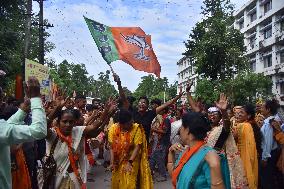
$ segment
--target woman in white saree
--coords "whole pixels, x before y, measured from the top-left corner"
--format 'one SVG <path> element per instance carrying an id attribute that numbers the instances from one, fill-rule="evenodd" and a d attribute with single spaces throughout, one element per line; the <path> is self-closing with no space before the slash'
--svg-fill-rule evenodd
<path id="1" fill-rule="evenodd" d="M 85 138 L 91 138 L 95 137 L 103 130 L 103 126 L 107 124 L 104 124 L 109 121 L 110 116 L 116 108 L 114 101 L 109 101 L 105 107 L 104 111 L 93 123 L 86 126 L 76 126 L 76 115 L 73 109 L 72 110 L 68 109 L 59 112 L 56 122 L 54 122 L 54 126 L 48 130 L 48 134 L 46 138 L 47 147 L 46 152 L 47 156 L 48 155 L 52 154 L 56 163 L 56 174 L 53 187 L 57 189 L 86 189 L 86 168 L 85 151 L 84 144 Z"/>

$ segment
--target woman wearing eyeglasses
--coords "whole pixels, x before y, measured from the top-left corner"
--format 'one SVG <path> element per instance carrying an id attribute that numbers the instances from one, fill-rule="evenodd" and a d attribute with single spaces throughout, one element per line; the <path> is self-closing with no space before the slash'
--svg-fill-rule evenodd
<path id="1" fill-rule="evenodd" d="M 215 105 L 215 107 L 208 108 L 208 117 L 211 123 L 211 131 L 207 134 L 206 141 L 207 145 L 215 149 L 221 154 L 225 156 L 229 166 L 230 178 L 231 188 L 234 189 L 242 188 L 243 189 L 248 189 L 248 184 L 243 165 L 239 154 L 238 149 L 231 130 L 231 123 L 227 114 L 228 99 L 224 94 L 220 94 L 219 101 Z M 192 97 L 190 91 L 191 84 L 189 83 L 187 86 L 187 94 L 188 100 L 194 112 L 201 112 L 201 109 L 197 106 Z"/>

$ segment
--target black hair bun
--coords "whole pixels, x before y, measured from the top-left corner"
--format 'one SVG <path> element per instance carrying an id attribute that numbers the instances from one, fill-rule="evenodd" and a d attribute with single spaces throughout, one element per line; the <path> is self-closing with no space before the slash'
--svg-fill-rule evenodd
<path id="1" fill-rule="evenodd" d="M 207 136 L 207 132 L 211 130 L 210 123 L 209 119 L 201 113 L 195 112 L 191 112 L 184 114 L 182 118 L 182 124 L 184 128 L 188 128 L 189 129 L 189 133 L 193 134 L 197 140 L 202 140 Z"/>

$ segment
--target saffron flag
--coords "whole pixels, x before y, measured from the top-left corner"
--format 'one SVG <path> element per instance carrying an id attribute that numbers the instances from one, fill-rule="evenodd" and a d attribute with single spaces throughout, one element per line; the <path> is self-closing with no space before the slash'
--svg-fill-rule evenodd
<path id="1" fill-rule="evenodd" d="M 146 34 L 140 27 L 110 27 L 92 20 L 84 17 L 93 38 L 97 46 L 105 61 L 109 64 L 114 61 L 121 60 L 132 66 L 134 69 L 150 73 L 154 73 L 158 77 L 160 77 L 161 68 L 152 47 L 151 42 L 151 36 Z"/>

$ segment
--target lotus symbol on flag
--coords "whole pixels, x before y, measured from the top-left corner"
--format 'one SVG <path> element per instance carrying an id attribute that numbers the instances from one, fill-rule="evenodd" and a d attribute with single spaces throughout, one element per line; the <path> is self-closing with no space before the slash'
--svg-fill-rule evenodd
<path id="1" fill-rule="evenodd" d="M 125 36 L 121 33 L 120 33 L 124 40 L 129 43 L 137 46 L 140 48 L 140 52 L 136 54 L 134 54 L 134 56 L 137 60 L 138 59 L 146 61 L 150 61 L 150 57 L 145 55 L 145 50 L 151 50 L 151 47 L 147 44 L 146 39 L 145 37 L 134 35 L 136 34 L 132 35 Z"/>

